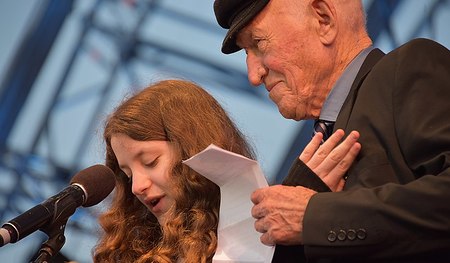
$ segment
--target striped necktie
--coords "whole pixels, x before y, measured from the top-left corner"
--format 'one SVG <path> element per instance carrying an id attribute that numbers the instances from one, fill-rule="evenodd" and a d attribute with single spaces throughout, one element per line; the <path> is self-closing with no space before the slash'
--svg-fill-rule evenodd
<path id="1" fill-rule="evenodd" d="M 316 120 L 314 124 L 314 129 L 313 136 L 317 133 L 319 132 L 323 134 L 323 136 L 322 143 L 328 139 L 331 135 L 333 131 L 334 122 L 330 121 L 320 120 Z"/>

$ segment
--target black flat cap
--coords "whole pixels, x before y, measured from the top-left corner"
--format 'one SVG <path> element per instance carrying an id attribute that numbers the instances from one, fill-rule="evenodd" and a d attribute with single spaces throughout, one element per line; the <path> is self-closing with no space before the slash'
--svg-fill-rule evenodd
<path id="1" fill-rule="evenodd" d="M 251 21 L 267 4 L 270 0 L 215 0 L 214 5 L 214 10 L 217 21 L 220 26 L 226 29 L 229 29 L 223 41 L 221 51 L 226 54 L 230 54 L 240 50 L 240 48 L 236 44 L 236 37 L 237 33 Z"/>

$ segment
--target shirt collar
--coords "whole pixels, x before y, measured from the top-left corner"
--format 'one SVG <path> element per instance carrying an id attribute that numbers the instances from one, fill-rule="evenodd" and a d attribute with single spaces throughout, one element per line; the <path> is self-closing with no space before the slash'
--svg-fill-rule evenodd
<path id="1" fill-rule="evenodd" d="M 334 85 L 326 99 L 323 105 L 319 119 L 330 121 L 336 121 L 337 117 L 355 79 L 358 72 L 364 61 L 367 56 L 374 48 L 372 46 L 365 49 L 356 56 L 353 60 L 347 67 L 339 78 Z"/>

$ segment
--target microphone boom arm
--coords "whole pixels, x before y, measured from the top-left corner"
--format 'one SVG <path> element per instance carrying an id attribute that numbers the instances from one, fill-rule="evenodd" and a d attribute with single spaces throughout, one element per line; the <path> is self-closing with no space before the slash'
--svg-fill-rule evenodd
<path id="1" fill-rule="evenodd" d="M 32 262 L 39 263 L 50 262 L 50 259 L 58 253 L 65 243 L 66 239 L 64 235 L 65 228 L 69 217 L 76 211 L 77 207 L 84 203 L 84 197 L 80 191 L 73 190 L 73 186 L 81 188 L 85 192 L 83 188 L 76 184 L 71 187 L 68 187 L 59 194 L 58 193 L 58 198 L 53 199 L 53 198 L 48 199 L 43 205 L 48 208 L 50 207 L 50 214 L 52 215 L 51 224 L 39 229 L 48 235 L 49 239 L 41 245 L 35 260 Z"/>

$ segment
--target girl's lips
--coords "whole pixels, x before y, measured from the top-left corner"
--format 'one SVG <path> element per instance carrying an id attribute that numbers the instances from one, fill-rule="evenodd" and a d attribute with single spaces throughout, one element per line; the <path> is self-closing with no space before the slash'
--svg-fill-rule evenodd
<path id="1" fill-rule="evenodd" d="M 162 196 L 157 196 L 150 198 L 149 197 L 146 201 L 145 199 L 145 203 L 150 210 L 155 214 L 156 214 L 162 211 L 163 205 L 162 199 L 164 198 L 164 195 L 160 195 Z"/>
<path id="2" fill-rule="evenodd" d="M 153 199 L 150 203 L 151 206 L 156 206 L 160 200 L 158 197 L 157 199 Z"/>
<path id="3" fill-rule="evenodd" d="M 151 209 L 151 210 L 155 215 L 159 214 L 163 212 L 163 202 L 161 200 L 163 199 L 158 199 L 158 200 L 155 204 Z"/>

